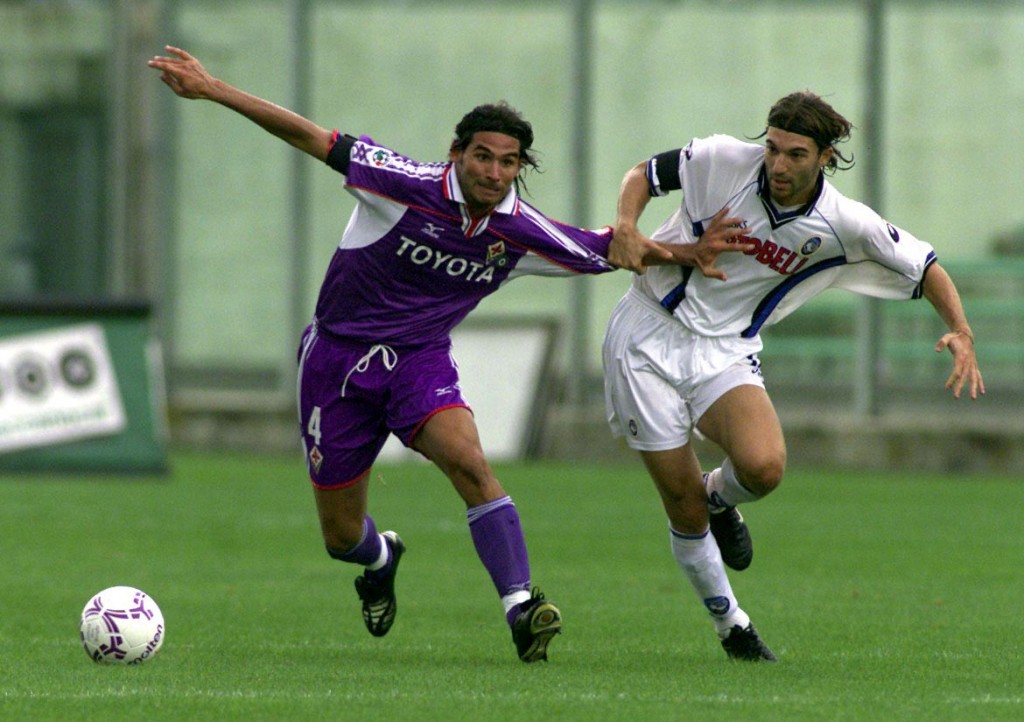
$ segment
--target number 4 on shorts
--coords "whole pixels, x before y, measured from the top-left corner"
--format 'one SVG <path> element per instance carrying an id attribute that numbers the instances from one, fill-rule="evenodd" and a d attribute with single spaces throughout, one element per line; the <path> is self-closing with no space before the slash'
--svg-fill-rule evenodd
<path id="1" fill-rule="evenodd" d="M 320 426 L 321 414 L 321 407 L 314 405 L 308 421 L 306 430 L 307 434 L 313 438 L 315 445 L 319 446 L 321 438 L 321 430 Z"/>

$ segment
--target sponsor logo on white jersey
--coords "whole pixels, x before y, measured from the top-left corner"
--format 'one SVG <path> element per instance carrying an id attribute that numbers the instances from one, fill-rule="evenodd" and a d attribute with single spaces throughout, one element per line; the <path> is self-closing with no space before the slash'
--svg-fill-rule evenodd
<path id="1" fill-rule="evenodd" d="M 743 252 L 747 255 L 751 256 L 761 264 L 781 275 L 791 275 L 797 272 L 807 263 L 809 256 L 818 251 L 822 242 L 820 237 L 814 237 L 806 241 L 797 252 L 791 250 L 769 240 L 762 240 L 755 237 L 743 235 L 736 238 L 734 242 L 752 245 L 751 250 Z"/>

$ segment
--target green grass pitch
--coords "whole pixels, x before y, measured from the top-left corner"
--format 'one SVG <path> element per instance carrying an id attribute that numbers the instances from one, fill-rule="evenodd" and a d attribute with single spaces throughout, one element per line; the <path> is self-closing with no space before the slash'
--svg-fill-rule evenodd
<path id="1" fill-rule="evenodd" d="M 549 664 L 523 665 L 516 657 L 496 594 L 473 551 L 460 501 L 440 472 L 425 463 L 375 469 L 370 506 L 380 528 L 398 529 L 409 547 L 398 580 L 399 616 L 388 638 L 374 639 L 364 630 L 352 584 L 356 569 L 328 559 L 320 544 L 311 495 L 298 458 L 176 453 L 168 478 L 0 476 L 0 720 L 444 720 L 1024 720 L 1024 523 L 1024 484 L 1018 479 L 791 470 L 776 494 L 744 509 L 756 543 L 752 568 L 731 576 L 738 598 L 780 660 L 776 665 L 733 663 L 724 656 L 702 607 L 671 559 L 665 518 L 641 465 L 531 464 L 498 466 L 499 476 L 519 507 L 530 550 L 535 583 L 561 606 L 565 632 L 551 644 Z M 89 661 L 78 643 L 78 615 L 91 594 L 113 584 L 138 585 L 158 601 L 168 622 L 165 644 L 157 657 L 141 667 L 100 666 Z"/>

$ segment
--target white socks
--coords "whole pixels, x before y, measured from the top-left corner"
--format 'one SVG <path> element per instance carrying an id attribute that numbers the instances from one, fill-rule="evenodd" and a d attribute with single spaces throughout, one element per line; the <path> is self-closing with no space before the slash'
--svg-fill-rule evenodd
<path id="1" fill-rule="evenodd" d="M 739 504 L 755 501 L 761 498 L 742 485 L 736 477 L 734 468 L 730 459 L 726 458 L 720 467 L 706 474 L 704 482 L 711 507 L 733 507 Z"/>
<path id="2" fill-rule="evenodd" d="M 531 598 L 530 592 L 525 590 L 515 591 L 501 598 L 506 616 L 515 607 L 524 603 Z"/>
<path id="3" fill-rule="evenodd" d="M 750 622 L 748 615 L 740 608 L 730 585 L 718 546 L 710 532 L 706 531 L 701 535 L 687 535 L 670 528 L 672 553 L 678 565 L 689 580 L 695 591 L 709 612 L 721 638 L 725 638 L 735 624 L 745 628 Z"/>

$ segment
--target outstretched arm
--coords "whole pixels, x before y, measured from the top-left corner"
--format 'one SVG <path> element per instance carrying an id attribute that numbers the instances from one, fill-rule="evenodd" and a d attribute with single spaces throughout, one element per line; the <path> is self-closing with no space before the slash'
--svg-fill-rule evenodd
<path id="1" fill-rule="evenodd" d="M 298 149 L 322 161 L 326 160 L 333 136 L 332 132 L 287 109 L 252 95 L 212 76 L 199 61 L 184 50 L 171 46 L 165 46 L 170 56 L 157 56 L 148 62 L 148 66 L 161 71 L 161 80 L 179 96 L 188 99 L 202 99 L 216 102 L 237 112 Z"/>
<path id="2" fill-rule="evenodd" d="M 656 263 L 659 259 L 663 262 L 672 262 L 671 254 L 661 246 L 642 235 L 637 228 L 637 223 L 650 198 L 646 176 L 646 162 L 641 162 L 628 171 L 624 177 L 620 188 L 617 217 L 612 241 L 609 250 L 609 261 L 615 266 L 643 274 L 647 266 Z"/>
<path id="3" fill-rule="evenodd" d="M 957 289 L 946 271 L 938 263 L 934 263 L 927 269 L 922 288 L 923 293 L 951 331 L 941 337 L 935 347 L 935 352 L 941 352 L 948 348 L 953 356 L 953 369 L 945 385 L 947 389 L 952 388 L 954 397 L 959 399 L 963 385 L 968 384 L 971 399 L 976 399 L 979 393 L 985 394 L 983 379 L 976 359 L 974 337 L 967 320 Z"/>

